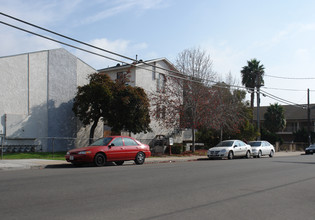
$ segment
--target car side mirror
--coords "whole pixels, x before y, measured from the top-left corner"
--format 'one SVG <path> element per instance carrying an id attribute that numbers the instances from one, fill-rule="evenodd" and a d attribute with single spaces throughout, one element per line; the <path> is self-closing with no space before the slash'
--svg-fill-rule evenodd
<path id="1" fill-rule="evenodd" d="M 234 145 L 233 148 L 236 148 L 237 146 L 238 145 Z"/>
<path id="2" fill-rule="evenodd" d="M 111 143 L 108 147 L 110 148 L 116 145 L 113 143 Z"/>

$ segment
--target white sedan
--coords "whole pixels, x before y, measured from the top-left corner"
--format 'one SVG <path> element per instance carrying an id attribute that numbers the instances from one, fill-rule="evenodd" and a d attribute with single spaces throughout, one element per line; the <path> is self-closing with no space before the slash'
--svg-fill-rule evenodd
<path id="1" fill-rule="evenodd" d="M 269 155 L 269 157 L 273 157 L 275 152 L 274 146 L 267 141 L 252 141 L 248 144 L 251 145 L 252 149 L 252 153 L 253 157 L 261 158 L 260 157 L 262 156 Z"/>
<path id="2" fill-rule="evenodd" d="M 232 159 L 235 157 L 243 157 L 250 158 L 252 153 L 252 149 L 250 145 L 248 145 L 242 141 L 238 140 L 224 140 L 226 141 L 221 141 L 219 144 L 214 147 L 209 149 L 207 153 L 207 155 L 209 159 L 214 158 L 225 158 Z"/>

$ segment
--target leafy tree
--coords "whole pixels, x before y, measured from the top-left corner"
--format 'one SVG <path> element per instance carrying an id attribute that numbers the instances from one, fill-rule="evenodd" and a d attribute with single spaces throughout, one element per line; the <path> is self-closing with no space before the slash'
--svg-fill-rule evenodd
<path id="1" fill-rule="evenodd" d="M 282 138 L 277 134 L 275 133 L 273 133 L 269 131 L 264 128 L 262 128 L 261 131 L 261 138 L 264 140 L 266 140 L 273 144 L 277 143 L 275 142 L 280 142 L 281 145 L 283 142 Z"/>
<path id="2" fill-rule="evenodd" d="M 79 86 L 74 100 L 73 111 L 77 117 L 81 120 L 84 126 L 86 126 L 92 123 L 90 131 L 90 142 L 93 140 L 95 128 L 100 119 L 112 127 L 112 132 L 117 133 L 123 130 L 135 133 L 152 131 L 149 126 L 150 122 L 149 107 L 149 101 L 145 92 L 142 88 L 136 87 L 126 86 L 124 82 L 118 81 L 116 83 L 111 80 L 108 75 L 104 74 L 94 73 L 89 76 L 89 84 L 83 86 Z"/>
<path id="3" fill-rule="evenodd" d="M 123 83 L 116 82 L 115 88 L 113 92 L 114 96 L 111 107 L 110 116 L 107 121 L 113 132 L 119 132 L 122 130 L 128 131 L 134 133 L 146 132 L 151 131 L 149 126 L 150 122 L 149 106 L 150 108 L 149 100 L 145 92 L 142 88 L 138 87 L 125 86 Z"/>
<path id="4" fill-rule="evenodd" d="M 282 106 L 277 103 L 273 104 L 275 105 L 270 105 L 267 109 L 266 113 L 264 115 L 265 123 L 264 121 L 264 126 L 269 132 L 274 133 L 275 133 L 285 128 L 286 124 L 286 121 L 284 115 L 284 110 Z"/>
<path id="5" fill-rule="evenodd" d="M 260 65 L 260 61 L 257 61 L 256 59 L 252 59 L 249 61 L 247 61 L 247 66 L 244 66 L 241 71 L 242 79 L 242 84 L 248 89 L 251 94 L 251 98 L 250 105 L 252 110 L 254 107 L 254 91 L 255 87 L 259 86 L 259 87 L 263 84 L 264 84 L 263 76 L 264 74 L 264 66 L 262 65 Z M 257 83 L 260 82 L 259 85 Z"/>
<path id="6" fill-rule="evenodd" d="M 79 86 L 77 93 L 74 99 L 74 103 L 72 109 L 74 113 L 82 122 L 84 126 L 86 126 L 92 123 L 90 131 L 90 144 L 94 136 L 94 132 L 97 125 L 100 119 L 104 121 L 108 120 L 109 115 L 112 101 L 113 97 L 112 89 L 114 85 L 113 81 L 106 75 L 102 74 L 94 73 L 89 76 L 89 84 L 83 86 Z"/>

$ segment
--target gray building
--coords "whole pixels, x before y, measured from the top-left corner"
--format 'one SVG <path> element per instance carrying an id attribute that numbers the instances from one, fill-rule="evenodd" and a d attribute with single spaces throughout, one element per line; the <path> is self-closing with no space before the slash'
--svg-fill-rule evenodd
<path id="1" fill-rule="evenodd" d="M 75 117 L 72 111 L 73 99 L 76 93 L 78 86 L 88 83 L 87 76 L 97 71 L 64 49 L 55 49 L 4 57 L 0 57 L 0 128 L 0 135 L 5 137 L 4 146 L 37 146 L 44 151 L 64 151 L 71 148 L 83 146 L 88 142 L 89 132 L 89 128 L 83 128 L 79 121 Z M 103 127 L 101 123 L 95 133 L 95 137 L 101 137 L 103 132 Z"/>
<path id="2" fill-rule="evenodd" d="M 305 104 L 305 108 L 300 107 L 291 105 L 282 105 L 282 106 L 284 110 L 284 116 L 286 120 L 286 127 L 282 130 L 277 132 L 283 139 L 286 142 L 292 142 L 294 139 L 294 133 L 302 129 L 306 130 L 307 132 L 308 128 L 308 124 L 307 105 Z M 311 132 L 315 132 L 315 104 L 310 104 L 310 130 Z M 265 120 L 264 118 L 264 114 L 266 113 L 269 106 L 261 106 L 259 112 L 259 116 L 261 124 L 263 124 Z M 255 107 L 253 113 L 253 118 L 255 123 L 257 123 L 257 107 Z"/>

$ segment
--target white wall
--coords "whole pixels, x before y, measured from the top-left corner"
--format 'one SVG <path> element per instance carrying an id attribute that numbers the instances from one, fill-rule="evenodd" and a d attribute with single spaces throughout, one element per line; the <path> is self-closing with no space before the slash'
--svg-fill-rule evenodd
<path id="1" fill-rule="evenodd" d="M 79 133 L 81 138 L 89 137 L 89 132 L 88 128 L 82 129 L 81 125 L 75 117 L 72 111 L 73 99 L 76 93 L 78 85 L 83 85 L 88 83 L 87 76 L 97 71 L 86 64 L 64 49 L 55 49 L 57 50 L 44 51 L 5 57 L 0 57 L 0 118 L 1 116 L 0 133 L 6 133 L 7 144 L 21 145 L 35 143 L 34 139 L 40 139 L 40 143 L 44 146 L 44 150 L 51 150 L 51 145 L 48 138 L 53 137 L 69 137 L 76 138 Z M 63 150 L 65 146 L 64 140 L 57 143 L 54 150 Z M 102 125 L 99 125 L 95 137 L 102 137 Z"/>

